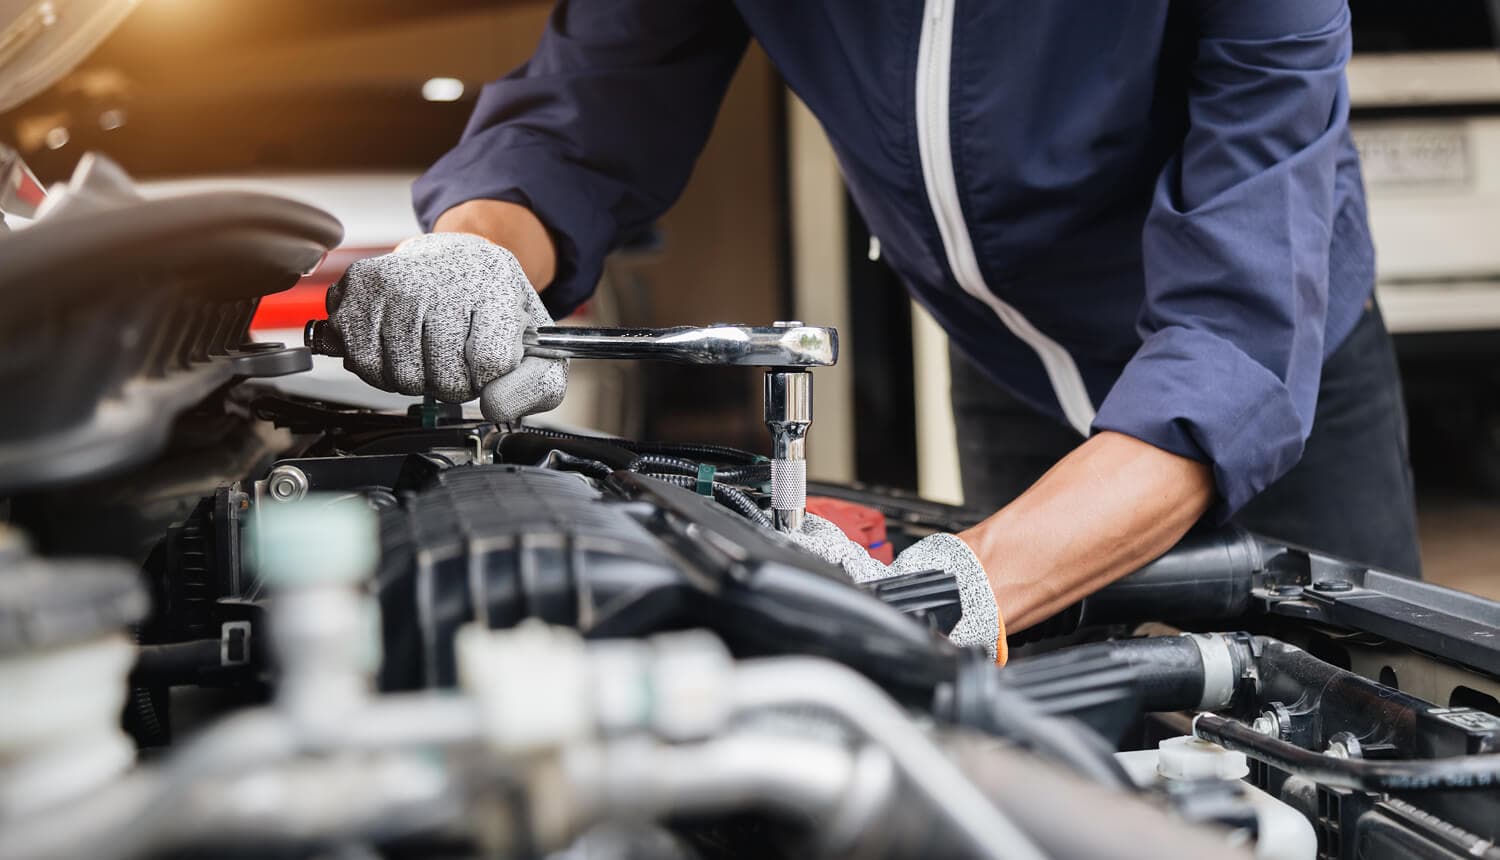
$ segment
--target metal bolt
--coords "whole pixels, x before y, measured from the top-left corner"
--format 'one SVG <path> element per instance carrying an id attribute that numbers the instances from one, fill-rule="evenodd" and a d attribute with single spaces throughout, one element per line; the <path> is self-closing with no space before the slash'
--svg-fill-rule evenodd
<path id="1" fill-rule="evenodd" d="M 1362 758 L 1362 748 L 1357 737 L 1349 732 L 1338 732 L 1331 737 L 1324 754 L 1334 758 L 1349 759 L 1355 759 Z"/>
<path id="2" fill-rule="evenodd" d="M 1289 597 L 1301 594 L 1302 590 L 1302 586 L 1294 584 L 1283 584 L 1275 586 L 1271 591 L 1274 595 L 1284 597 Z"/>
<path id="3" fill-rule="evenodd" d="M 1251 727 L 1256 731 L 1267 736 L 1285 740 L 1289 735 L 1291 728 L 1291 714 L 1282 702 L 1270 702 L 1257 718 L 1251 723 Z"/>
<path id="4" fill-rule="evenodd" d="M 1334 579 L 1325 579 L 1313 583 L 1313 587 L 1316 591 L 1333 593 L 1342 592 L 1346 592 L 1353 589 L 1353 584 L 1346 580 Z"/>
<path id="5" fill-rule="evenodd" d="M 289 465 L 281 465 L 272 469 L 267 478 L 267 490 L 274 501 L 281 503 L 289 503 L 299 501 L 306 496 L 310 488 L 310 483 L 306 474 L 299 468 Z"/>

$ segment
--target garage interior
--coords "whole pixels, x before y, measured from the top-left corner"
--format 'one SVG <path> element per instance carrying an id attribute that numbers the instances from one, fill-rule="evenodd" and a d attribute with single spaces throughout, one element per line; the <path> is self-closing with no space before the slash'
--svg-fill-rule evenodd
<path id="1" fill-rule="evenodd" d="M 262 299 L 250 329 L 254 340 L 302 345 L 302 320 L 323 316 L 323 295 L 353 260 L 383 253 L 420 229 L 410 208 L 410 183 L 460 139 L 483 86 L 526 62 L 554 10 L 549 0 L 140 0 L 139 7 L 72 72 L 44 92 L 0 116 L 0 144 L 19 153 L 44 185 L 65 184 L 85 152 L 106 153 L 154 200 L 221 189 L 274 194 L 326 210 L 343 223 L 343 240 L 289 290 Z M 839 364 L 818 369 L 806 463 L 810 480 L 879 494 L 894 530 L 905 515 L 919 537 L 964 505 L 952 416 L 946 335 L 888 268 L 845 187 L 834 152 L 816 118 L 785 84 L 764 52 L 751 44 L 683 195 L 657 223 L 610 255 L 597 297 L 561 324 L 653 328 L 797 320 L 838 329 Z M 1348 71 L 1353 136 L 1363 159 L 1377 258 L 1377 296 L 1395 340 L 1405 389 L 1424 581 L 1500 602 L 1500 219 L 1500 51 L 1483 1 L 1419 15 L 1397 0 L 1352 0 L 1354 52 Z M 763 454 L 768 451 L 762 368 L 681 366 L 622 361 L 574 362 L 567 403 L 547 420 L 560 430 L 681 445 L 706 443 Z M 1255 656 L 1270 678 L 1321 676 L 1297 661 L 1316 657 L 1341 674 L 1326 686 L 1359 685 L 1358 707 L 1384 707 L 1354 674 L 1395 691 L 1489 717 L 1443 755 L 1495 755 L 1486 731 L 1500 744 L 1500 686 L 1483 663 L 1426 645 L 1383 639 L 1383 631 L 1296 635 L 1280 617 L 1271 631 L 1288 639 Z M 77 506 L 62 492 L 0 501 L 0 517 L 31 526 L 38 553 L 114 550 L 111 529 L 56 542 L 52 524 L 167 503 L 130 501 L 109 475 L 86 484 L 98 506 Z M 1338 800 L 1364 791 L 1339 782 L 1337 790 L 1298 789 L 1318 811 L 1316 852 L 1260 856 L 1459 856 L 1393 837 L 1368 855 L 1340 842 Z M 332 384 L 350 406 L 421 414 L 421 399 L 378 392 L 346 374 L 337 358 L 318 356 L 311 372 L 276 390 L 289 398 Z M 979 784 L 1000 765 L 1013 766 L 1044 793 L 1074 790 L 1028 759 L 985 763 L 978 734 L 955 741 Z M 1160 735 L 1195 735 L 1238 751 L 1235 722 L 1209 713 L 1202 730 L 1182 719 Z M 1400 787 L 1384 786 L 1379 813 L 1395 818 L 1448 815 L 1449 799 L 1419 810 Z M 1496 837 L 1452 825 L 1460 834 L 1441 850 L 1500 857 Z M 711 834 L 782 857 L 755 825 L 736 820 Z M 200 540 L 201 507 L 171 523 L 173 540 Z M 1361 764 L 1396 763 L 1407 750 L 1375 744 Z M 429 856 L 379 853 L 333 840 L 330 857 Z M 441 658 L 425 653 L 402 670 L 429 680 Z M 457 733 L 466 716 L 435 708 L 431 724 Z M 1454 608 L 1455 618 L 1489 620 L 1489 603 Z M 1187 841 L 1159 856 L 1189 856 L 1209 844 Z M 1302 554 L 1303 570 L 1335 569 L 1339 563 Z M 924 856 L 883 835 L 890 856 Z M 1154 773 L 1159 759 L 1132 765 L 1124 751 L 1124 771 Z M 0 860 L 8 860 L 5 809 L 0 802 Z M 235 704 L 264 704 L 263 691 L 230 695 Z M 1041 662 L 1050 658 L 1012 641 L 1012 654 Z M 699 465 L 696 492 L 703 496 L 715 473 Z M 1149 815 L 1130 838 L 1158 839 Z M 1275 770 L 1250 754 L 1251 781 Z M 465 646 L 435 646 L 447 661 L 462 660 Z M 1256 587 L 1311 589 L 1273 576 Z M 990 794 L 1024 807 L 1027 800 L 996 786 Z M 1319 736 L 1319 754 L 1351 757 Z M 968 856 L 950 843 L 925 856 Z M 698 857 L 646 849 L 626 856 Z M 552 857 L 616 857 L 559 849 Z M 7 780 L 0 729 L 0 801 Z M 1079 629 L 1074 647 L 1098 646 Z M 682 782 L 707 796 L 721 787 Z M 448 686 L 464 670 L 444 665 Z M 269 799 L 266 815 L 290 813 Z M 1063 671 L 1058 659 L 1035 670 Z M 1252 719 L 1279 719 L 1272 707 Z M 742 759 L 709 762 L 729 770 Z M 1277 548 L 1288 559 L 1305 548 Z"/>
<path id="2" fill-rule="evenodd" d="M 83 150 L 106 149 L 139 180 L 246 179 L 295 173 L 379 172 L 414 177 L 458 138 L 480 86 L 525 61 L 552 7 L 541 0 L 494 3 L 451 0 L 417 11 L 399 3 L 191 3 L 159 0 L 144 5 L 78 72 L 46 96 L 10 117 L 5 132 L 46 182 L 64 179 Z M 617 256 L 610 277 L 629 282 L 622 321 L 633 325 L 664 326 L 775 318 L 786 313 L 839 327 L 846 351 L 840 366 L 821 374 L 809 463 L 816 477 L 911 489 L 940 502 L 962 503 L 946 407 L 945 337 L 923 312 L 908 304 L 895 277 L 867 256 L 868 237 L 843 190 L 836 162 L 816 121 L 781 84 L 764 54 L 753 47 L 741 66 L 685 193 L 638 249 Z M 1416 335 L 1420 375 L 1409 379 L 1424 566 L 1432 581 L 1500 598 L 1483 561 L 1500 546 L 1500 419 L 1497 414 L 1495 299 L 1482 293 L 1474 305 L 1442 314 L 1468 318 L 1478 329 Z M 1396 124 L 1440 112 L 1429 104 L 1454 85 L 1471 89 L 1448 96 L 1464 105 L 1500 93 L 1500 76 L 1470 51 L 1439 67 L 1409 46 L 1438 43 L 1472 28 L 1472 21 L 1414 22 L 1394 4 L 1366 4 L 1372 24 L 1357 30 L 1351 81 L 1355 128 Z M 753 448 L 762 435 L 755 375 L 731 370 L 649 367 L 651 405 L 644 435 L 682 441 L 709 438 Z M 1413 302 L 1404 296 L 1428 259 L 1443 261 L 1429 280 L 1456 281 L 1446 269 L 1477 270 L 1474 283 L 1500 269 L 1486 236 L 1487 216 L 1476 216 L 1470 230 L 1444 233 L 1449 216 L 1402 245 L 1420 244 L 1422 259 L 1389 276 L 1381 301 Z M 1376 238 L 1398 237 L 1424 218 L 1407 179 L 1387 179 L 1401 220 Z M 1476 118 L 1471 142 L 1477 195 L 1500 180 L 1500 167 L 1481 155 L 1491 132 Z M 420 88 L 433 78 L 456 78 L 464 86 L 452 102 L 424 101 Z M 884 452 L 915 449 L 918 456 L 894 464 Z M 876 356 L 859 349 L 862 338 L 884 345 Z M 400 208 L 397 192 L 385 192 L 381 206 Z M 97 120 L 104 115 L 125 121 L 106 130 Z M 1420 78 L 1403 71 L 1425 61 Z"/>

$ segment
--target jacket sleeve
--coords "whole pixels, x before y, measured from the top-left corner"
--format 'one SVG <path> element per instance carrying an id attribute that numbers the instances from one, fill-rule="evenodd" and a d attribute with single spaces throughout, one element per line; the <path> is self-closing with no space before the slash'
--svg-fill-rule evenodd
<path id="1" fill-rule="evenodd" d="M 503 200 L 527 205 L 550 230 L 558 253 L 557 277 L 542 297 L 555 317 L 571 312 L 594 291 L 606 253 L 660 216 L 679 196 L 710 131 L 723 95 L 748 43 L 748 31 L 732 4 L 700 0 L 559 0 L 533 57 L 508 76 L 485 87 L 459 144 L 435 164 L 414 186 L 414 201 L 421 224 L 427 231 L 444 211 L 473 198 Z"/>
<path id="2" fill-rule="evenodd" d="M 1142 236 L 1146 298 L 1139 324 L 1144 341 L 1099 409 L 1093 429 L 1123 432 L 1169 451 L 1212 464 L 1221 502 L 1219 513 L 1226 518 L 1297 463 L 1312 425 L 1322 368 L 1337 164 L 1347 129 L 1348 98 L 1344 72 L 1351 50 L 1350 17 L 1345 0 L 1263 0 L 1198 2 L 1200 33 L 1189 86 L 1188 127 L 1180 152 L 1160 174 Z"/>

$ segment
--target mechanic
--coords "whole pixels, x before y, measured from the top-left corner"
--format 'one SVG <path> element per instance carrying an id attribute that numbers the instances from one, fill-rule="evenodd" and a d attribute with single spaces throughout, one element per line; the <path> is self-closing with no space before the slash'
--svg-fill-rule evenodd
<path id="1" fill-rule="evenodd" d="M 484 90 L 461 142 L 415 184 L 415 204 L 428 234 L 353 268 L 328 296 L 331 321 L 345 341 L 348 367 L 377 387 L 461 402 L 479 395 L 486 416 L 507 421 L 557 406 L 567 382 L 564 362 L 521 355 L 521 331 L 571 312 L 591 294 L 609 250 L 659 217 L 680 194 L 751 35 L 828 131 L 851 191 L 886 260 L 952 337 L 954 397 L 967 500 L 993 504 L 999 511 L 965 534 L 930 536 L 897 560 L 897 569 L 943 566 L 982 586 L 987 608 L 966 599 L 960 641 L 1004 653 L 1004 630 L 1024 630 L 1168 549 L 1202 518 L 1234 521 L 1264 534 L 1410 575 L 1420 573 L 1402 402 L 1390 341 L 1373 300 L 1373 254 L 1357 157 L 1347 128 L 1350 13 L 1345 0 L 1061 0 L 1045 3 L 894 0 L 562 0 L 530 61 Z M 811 517 L 801 541 L 865 579 L 875 563 L 827 523 Z"/>

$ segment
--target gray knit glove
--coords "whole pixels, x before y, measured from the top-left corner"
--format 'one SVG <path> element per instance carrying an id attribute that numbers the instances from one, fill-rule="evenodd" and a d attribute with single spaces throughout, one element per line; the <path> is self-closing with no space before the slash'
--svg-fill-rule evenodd
<path id="1" fill-rule="evenodd" d="M 859 584 L 923 570 L 943 570 L 954 576 L 960 592 L 961 618 L 948 636 L 959 647 L 983 647 L 992 659 L 996 658 L 1003 627 L 992 587 L 979 560 L 968 546 L 955 535 L 943 533 L 928 536 L 898 555 L 889 567 L 872 558 L 864 548 L 852 540 L 837 526 L 825 519 L 809 513 L 804 516 L 801 530 L 789 535 L 795 542 L 824 560 L 841 567 Z"/>
<path id="2" fill-rule="evenodd" d="M 512 423 L 526 415 L 558 407 L 566 390 L 568 362 L 523 355 L 522 336 L 525 329 L 554 323 L 514 256 L 507 250 L 478 236 L 438 232 L 410 239 L 391 253 L 355 262 L 327 294 L 329 321 L 344 345 L 345 366 L 374 387 L 409 395 L 431 394 L 447 402 L 465 402 L 480 396 L 482 413 L 491 420 Z"/>

